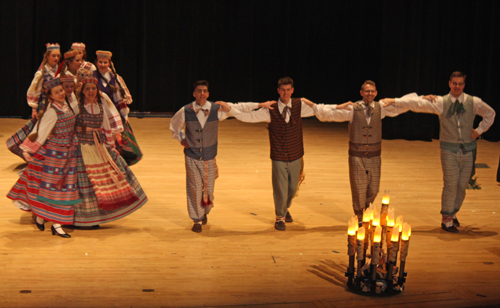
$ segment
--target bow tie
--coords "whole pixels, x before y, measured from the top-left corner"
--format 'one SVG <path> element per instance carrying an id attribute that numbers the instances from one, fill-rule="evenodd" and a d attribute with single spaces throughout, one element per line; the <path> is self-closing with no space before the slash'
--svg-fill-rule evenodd
<path id="1" fill-rule="evenodd" d="M 202 107 L 198 108 L 193 108 L 192 104 L 190 107 L 190 108 L 194 110 L 197 116 L 199 112 L 202 111 L 203 111 L 204 115 L 207 116 L 209 115 L 210 111 L 211 110 L 200 108 Z"/>
<path id="2" fill-rule="evenodd" d="M 458 99 L 453 103 L 452 103 L 448 111 L 449 116 L 453 116 L 456 112 L 456 114 L 461 114 L 465 113 L 466 110 L 462 102 L 461 104 Z"/>
<path id="3" fill-rule="evenodd" d="M 374 108 L 374 107 L 371 106 L 371 104 L 366 102 L 362 101 L 362 107 L 363 105 L 366 109 L 366 113 L 368 117 L 371 117 L 372 116 L 372 112 Z"/>

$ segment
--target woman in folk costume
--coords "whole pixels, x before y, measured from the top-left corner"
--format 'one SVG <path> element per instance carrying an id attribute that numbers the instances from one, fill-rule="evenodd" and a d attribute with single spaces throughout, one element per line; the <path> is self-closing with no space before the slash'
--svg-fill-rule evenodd
<path id="1" fill-rule="evenodd" d="M 75 214 L 74 225 L 82 227 L 93 227 L 122 218 L 132 213 L 141 207 L 147 202 L 147 198 L 138 181 L 124 160 L 115 149 L 115 135 L 124 129 L 118 112 L 111 101 L 105 96 L 101 94 L 97 86 L 97 79 L 90 74 L 86 79 L 82 80 L 82 91 L 78 97 L 79 101 L 78 107 L 79 113 L 76 122 L 76 131 L 79 142 L 77 162 L 78 180 L 78 186 L 82 203 L 75 206 Z"/>
<path id="2" fill-rule="evenodd" d="M 96 52 L 97 57 L 96 62 L 98 69 L 93 72 L 94 77 L 98 78 L 98 86 L 100 91 L 108 95 L 119 112 L 124 123 L 124 131 L 119 140 L 117 147 L 121 155 L 126 161 L 128 165 L 132 165 L 136 163 L 142 158 L 142 154 L 132 130 L 128 121 L 128 114 L 130 110 L 128 106 L 133 101 L 129 91 L 123 79 L 117 74 L 112 61 L 111 62 L 112 52 L 100 50 Z"/>
<path id="3" fill-rule="evenodd" d="M 43 104 L 45 96 L 42 86 L 46 81 L 54 78 L 61 55 L 59 44 L 46 43 L 46 52 L 44 53 L 43 60 L 35 75 L 33 80 L 27 92 L 27 101 L 29 106 L 32 107 L 32 118 L 12 136 L 6 142 L 9 150 L 23 159 L 22 151 L 19 147 L 26 138 L 27 135 L 31 132 L 37 121 L 36 117 L 39 110 L 44 108 Z"/>
<path id="4" fill-rule="evenodd" d="M 78 104 L 69 104 L 59 78 L 46 82 L 43 86 L 47 91 L 47 98 L 43 108 L 39 113 L 39 119 L 35 129 L 20 146 L 28 165 L 17 182 L 8 194 L 7 197 L 13 200 L 14 204 L 22 210 L 32 211 L 36 217 L 36 225 L 40 231 L 45 231 L 44 221 L 54 222 L 51 228 L 52 234 L 67 238 L 72 237 L 65 233 L 61 225 L 73 225 L 74 213 L 74 205 L 81 202 L 77 186 L 76 158 L 78 142 L 74 128 L 76 118 L 74 110 Z"/>
<path id="5" fill-rule="evenodd" d="M 81 43 L 76 42 L 72 44 L 71 50 L 75 50 L 78 51 L 79 54 L 82 55 L 82 62 L 80 68 L 87 70 L 94 71 L 96 70 L 96 68 L 94 64 L 90 62 L 87 61 L 87 57 L 86 48 L 85 44 L 80 42 Z"/>
<path id="6" fill-rule="evenodd" d="M 78 102 L 75 93 L 75 79 L 73 76 L 67 75 L 63 75 L 61 76 L 60 77 L 61 83 L 65 92 L 67 98 L 70 104 Z"/>
<path id="7" fill-rule="evenodd" d="M 79 69 L 83 60 L 82 59 L 82 54 L 79 54 L 79 52 L 75 50 L 71 50 L 64 53 L 64 60 L 60 65 L 57 71 L 56 72 L 56 77 L 60 73 L 63 75 L 70 76 L 74 77 L 75 84 L 77 82 L 76 77 Z"/>

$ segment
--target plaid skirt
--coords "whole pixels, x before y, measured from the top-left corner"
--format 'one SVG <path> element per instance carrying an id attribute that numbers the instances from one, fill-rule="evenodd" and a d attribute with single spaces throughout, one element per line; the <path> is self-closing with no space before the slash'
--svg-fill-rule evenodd
<path id="1" fill-rule="evenodd" d="M 143 206 L 148 200 L 137 179 L 123 158 L 113 149 L 109 150 L 100 144 L 96 145 L 80 144 L 77 159 L 78 187 L 79 192 L 82 202 L 75 205 L 74 220 L 74 226 L 91 226 L 105 223 L 120 219 L 129 215 Z M 103 156 L 107 158 L 103 160 Z"/>
<path id="2" fill-rule="evenodd" d="M 10 191 L 7 196 L 14 201 L 15 205 L 25 210 L 31 210 L 38 216 L 48 221 L 65 225 L 69 225 L 73 224 L 74 212 L 73 208 L 77 204 L 81 203 L 77 187 L 76 158 L 76 147 L 72 148 L 56 146 L 47 142 L 33 157 L 19 179 Z M 73 152 L 70 156 L 71 149 Z"/>
<path id="3" fill-rule="evenodd" d="M 37 119 L 36 118 L 32 118 L 23 126 L 17 131 L 11 137 L 7 139 L 6 143 L 9 150 L 14 154 L 25 160 L 22 154 L 22 150 L 19 147 L 29 134 L 31 132 L 37 121 Z"/>

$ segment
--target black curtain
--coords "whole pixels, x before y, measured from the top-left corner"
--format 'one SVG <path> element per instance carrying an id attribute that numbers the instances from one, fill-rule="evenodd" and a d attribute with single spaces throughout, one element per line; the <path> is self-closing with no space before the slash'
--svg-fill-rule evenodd
<path id="1" fill-rule="evenodd" d="M 459 69 L 468 75 L 465 92 L 480 97 L 496 110 L 500 104 L 493 99 L 493 86 L 499 84 L 498 63 L 494 47 L 500 32 L 499 1 L 222 1 L 196 0 L 162 1 L 22 1 L 2 1 L 0 42 L 2 75 L 0 85 L 3 100 L 0 116 L 28 116 L 31 110 L 26 103 L 26 91 L 41 61 L 47 41 L 61 44 L 62 52 L 67 51 L 73 42 L 83 42 L 87 45 L 88 59 L 94 61 L 97 49 L 112 51 L 115 66 L 126 82 L 134 99 L 131 110 L 157 112 L 174 112 L 192 100 L 192 82 L 206 78 L 210 83 L 210 99 L 232 101 L 263 101 L 277 98 L 276 87 L 278 78 L 287 75 L 295 80 L 295 96 L 308 98 L 316 102 L 332 104 L 358 100 L 360 87 L 367 78 L 376 81 L 379 93 L 378 98 L 397 97 L 412 92 L 443 95 L 449 92 L 448 81 L 450 73 Z M 409 113 L 384 120 L 384 139 L 430 140 L 437 137 L 439 124 L 437 116 Z M 486 140 L 499 141 L 500 125 L 495 124 L 483 136 Z"/>

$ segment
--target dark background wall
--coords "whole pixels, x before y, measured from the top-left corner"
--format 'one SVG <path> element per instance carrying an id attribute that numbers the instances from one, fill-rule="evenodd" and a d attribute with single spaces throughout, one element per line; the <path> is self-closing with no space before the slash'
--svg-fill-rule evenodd
<path id="1" fill-rule="evenodd" d="M 360 85 L 367 79 L 375 80 L 379 93 L 378 98 L 401 96 L 410 92 L 422 94 L 446 94 L 449 90 L 447 81 L 452 71 L 461 70 L 467 74 L 466 92 L 480 97 L 497 111 L 500 104 L 493 96 L 494 87 L 500 84 L 498 52 L 498 41 L 500 37 L 500 1 L 273 1 L 203 1 L 193 0 L 171 1 L 60 1 L 1 1 L 0 62 L 2 70 L 0 89 L 2 96 L 0 116 L 28 116 L 31 110 L 26 103 L 26 91 L 41 61 L 46 42 L 59 42 L 62 52 L 69 50 L 72 42 L 85 42 L 89 60 L 94 61 L 97 49 L 112 51 L 115 66 L 126 82 L 134 98 L 131 110 L 157 112 L 174 112 L 192 99 L 192 82 L 199 79 L 209 79 L 211 100 L 242 101 L 260 101 L 277 99 L 276 84 L 280 77 L 287 75 L 295 80 L 295 96 L 308 98 L 319 103 L 340 103 L 350 100 L 358 100 Z M 384 137 L 425 140 L 437 137 L 439 129 L 438 116 L 410 113 L 384 120 Z M 500 140 L 500 124 L 495 124 L 483 137 L 488 140 Z"/>

